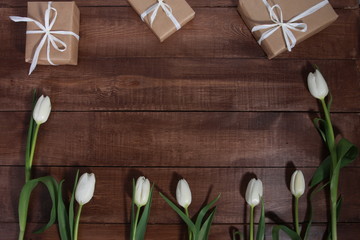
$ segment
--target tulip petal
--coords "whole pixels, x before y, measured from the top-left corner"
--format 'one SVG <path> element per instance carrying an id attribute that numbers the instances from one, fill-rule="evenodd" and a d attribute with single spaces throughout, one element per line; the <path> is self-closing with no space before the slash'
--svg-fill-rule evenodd
<path id="1" fill-rule="evenodd" d="M 96 181 L 95 176 L 93 173 L 89 174 L 88 173 L 84 173 L 79 179 L 75 194 L 75 198 L 77 202 L 81 205 L 83 205 L 89 202 L 93 196 L 95 188 L 95 183 Z"/>
<path id="2" fill-rule="evenodd" d="M 260 200 L 263 195 L 263 186 L 261 180 L 253 178 L 250 181 L 248 184 L 246 191 L 245 198 L 246 201 L 249 205 L 254 207 L 260 203 Z"/>

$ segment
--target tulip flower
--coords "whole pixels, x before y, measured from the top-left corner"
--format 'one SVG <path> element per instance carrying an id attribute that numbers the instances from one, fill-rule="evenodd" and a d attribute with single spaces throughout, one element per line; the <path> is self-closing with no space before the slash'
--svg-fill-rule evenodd
<path id="1" fill-rule="evenodd" d="M 134 200 L 135 204 L 139 207 L 145 206 L 148 201 L 150 192 L 150 183 L 148 179 L 147 179 L 143 176 L 142 176 L 138 178 L 136 183 Z"/>
<path id="2" fill-rule="evenodd" d="M 248 184 L 245 197 L 247 203 L 252 207 L 254 207 L 260 203 L 262 195 L 263 195 L 263 188 L 262 181 L 258 179 L 257 181 L 254 177 Z"/>
<path id="3" fill-rule="evenodd" d="M 320 72 L 317 69 L 314 74 L 310 73 L 308 77 L 308 81 L 309 89 L 312 95 L 320 100 L 323 111 L 323 118 L 314 118 L 314 124 L 324 141 L 328 149 L 329 154 L 315 172 L 310 184 L 311 189 L 316 186 L 319 187 L 319 183 L 329 183 L 330 197 L 329 205 L 330 209 L 329 230 L 328 239 L 337 240 L 337 221 L 339 213 L 339 209 L 338 207 L 341 201 L 341 198 L 338 193 L 338 189 L 340 170 L 357 158 L 358 150 L 356 146 L 344 138 L 342 138 L 338 141 L 336 140 L 330 114 L 330 109 L 332 101 L 331 95 L 326 103 L 325 98 L 329 91 L 327 84 Z M 345 155 L 347 159 L 345 165 L 343 159 Z"/>
<path id="4" fill-rule="evenodd" d="M 295 198 L 294 216 L 295 222 L 295 229 L 298 235 L 299 234 L 300 234 L 299 222 L 298 217 L 298 201 L 299 199 L 303 194 L 305 190 L 305 180 L 302 171 L 298 170 L 296 170 L 292 175 L 291 179 L 290 188 L 291 192 Z"/>
<path id="5" fill-rule="evenodd" d="M 331 232 L 331 240 L 337 240 L 337 229 L 338 209 L 339 199 L 338 188 L 340 169 L 344 167 L 343 165 L 342 159 L 345 153 L 349 151 L 354 152 L 348 149 L 355 149 L 357 147 L 343 137 L 338 143 L 335 138 L 333 126 L 331 121 L 330 110 L 332 100 L 331 96 L 325 103 L 325 98 L 329 91 L 326 81 L 317 69 L 314 74 L 310 73 L 308 77 L 308 81 L 309 89 L 312 95 L 320 100 L 323 110 L 324 118 L 318 118 L 314 119 L 315 126 L 320 133 L 329 151 L 329 160 L 325 160 L 319 167 L 320 171 L 316 170 L 315 174 L 318 176 L 312 178 L 312 183 L 310 184 L 312 187 L 327 179 L 330 183 L 330 218 L 331 223 L 329 225 L 330 227 L 329 232 Z M 347 160 L 348 164 L 356 159 L 356 153 L 351 158 Z M 325 161 L 329 161 L 326 164 L 330 167 L 325 168 Z M 328 171 L 324 171 L 324 169 L 330 169 Z"/>
<path id="6" fill-rule="evenodd" d="M 176 197 L 178 204 L 184 208 L 186 213 L 187 217 L 190 217 L 189 210 L 188 212 L 188 207 L 191 203 L 192 199 L 192 196 L 190 188 L 186 180 L 184 179 L 180 179 L 177 185 L 176 192 Z M 192 240 L 192 234 L 190 230 L 188 230 L 189 238 L 189 240 Z"/>
<path id="7" fill-rule="evenodd" d="M 292 194 L 297 198 L 301 197 L 304 193 L 305 189 L 305 181 L 303 173 L 300 170 L 296 170 L 292 175 L 291 179 L 290 188 Z"/>
<path id="8" fill-rule="evenodd" d="M 95 176 L 93 173 L 89 174 L 88 173 L 84 173 L 80 178 L 78 183 L 77 186 L 75 194 L 75 198 L 79 205 L 83 205 L 89 202 L 93 196 L 95 188 L 95 183 L 96 181 Z"/>
<path id="9" fill-rule="evenodd" d="M 133 240 L 143 239 L 146 231 L 148 219 L 150 215 L 150 211 L 152 200 L 153 185 L 150 189 L 150 183 L 149 179 L 145 178 L 144 176 L 140 176 L 137 180 L 135 185 L 135 181 L 133 178 L 133 194 L 131 216 L 131 222 L 130 239 Z M 143 206 L 144 208 L 140 215 L 140 211 Z M 135 204 L 136 206 L 136 214 L 135 211 Z"/>
<path id="10" fill-rule="evenodd" d="M 204 240 L 208 239 L 208 237 L 216 209 L 217 208 L 211 209 L 214 204 L 219 200 L 220 194 L 212 201 L 200 210 L 197 217 L 195 221 L 191 218 L 189 213 L 188 208 L 192 201 L 192 196 L 191 191 L 189 185 L 185 179 L 180 179 L 177 185 L 176 192 L 176 198 L 178 203 L 183 209 L 180 208 L 174 203 L 161 193 L 160 194 L 161 196 L 167 203 L 181 218 L 186 224 L 188 228 L 188 240 Z"/>
<path id="11" fill-rule="evenodd" d="M 178 183 L 177 185 L 176 194 L 176 198 L 180 206 L 181 206 L 186 209 L 187 209 L 189 205 L 190 205 L 192 200 L 192 196 L 190 188 L 186 180 L 185 179 L 181 179 Z"/>
<path id="12" fill-rule="evenodd" d="M 248 184 L 246 191 L 245 198 L 250 207 L 250 240 L 254 240 L 254 207 L 258 205 L 261 201 L 261 199 L 263 195 L 263 188 L 262 181 L 259 179 L 252 178 Z"/>
<path id="13" fill-rule="evenodd" d="M 326 82 L 319 70 L 317 70 L 313 73 L 309 73 L 307 81 L 309 90 L 312 96 L 320 100 L 325 98 L 328 94 L 329 90 Z"/>
<path id="14" fill-rule="evenodd" d="M 25 198 L 30 196 L 32 191 L 34 187 L 34 183 L 40 181 L 38 180 L 43 178 L 32 179 L 31 174 L 33 160 L 36 146 L 37 138 L 39 130 L 41 124 L 47 121 L 51 110 L 51 105 L 49 96 L 44 98 L 43 94 L 35 104 L 36 96 L 36 91 L 34 91 L 33 96 L 33 112 L 30 121 L 26 145 L 25 156 L 25 184 L 23 187 L 24 191 L 22 195 Z M 21 240 L 24 238 L 25 229 L 26 227 L 29 202 L 21 198 L 19 200 L 19 220 L 20 230 L 18 239 Z M 50 193 L 51 191 L 52 185 L 47 185 Z M 33 180 L 32 183 L 29 183 L 30 180 Z"/>
<path id="15" fill-rule="evenodd" d="M 28 182 L 31 178 L 31 171 L 33 159 L 35 151 L 35 149 L 39 128 L 42 123 L 46 122 L 50 114 L 51 110 L 51 106 L 50 99 L 49 97 L 45 97 L 42 95 L 37 101 L 33 110 L 32 118 L 30 123 L 27 142 L 25 158 L 25 181 Z M 34 121 L 36 122 L 36 126 L 34 127 L 35 124 Z M 35 93 L 34 93 L 34 99 L 35 97 Z"/>
<path id="16" fill-rule="evenodd" d="M 77 186 L 75 192 L 75 198 L 79 205 L 79 206 L 75 222 L 74 233 L 74 240 L 77 240 L 78 236 L 78 229 L 80 218 L 82 207 L 92 199 L 94 193 L 95 187 L 95 183 L 96 181 L 95 176 L 93 173 L 89 174 L 88 173 L 84 173 L 80 178 L 77 184 Z"/>
<path id="17" fill-rule="evenodd" d="M 51 104 L 49 96 L 45 97 L 42 95 L 38 100 L 33 111 L 33 118 L 38 125 L 39 125 L 46 122 L 50 114 L 51 110 Z"/>

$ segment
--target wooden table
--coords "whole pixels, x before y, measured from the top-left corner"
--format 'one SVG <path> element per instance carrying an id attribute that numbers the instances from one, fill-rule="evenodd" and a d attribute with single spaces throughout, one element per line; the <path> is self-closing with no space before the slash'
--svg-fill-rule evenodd
<path id="1" fill-rule="evenodd" d="M 332 110 L 337 133 L 360 146 L 359 9 L 357 0 L 331 0 L 340 18 L 327 29 L 295 47 L 292 53 L 285 53 L 271 61 L 267 59 L 236 11 L 237 0 L 188 0 L 196 13 L 195 19 L 161 44 L 124 0 L 77 0 L 81 13 L 81 35 L 78 66 L 39 66 L 31 76 L 27 76 L 29 65 L 24 62 L 25 24 L 15 24 L 8 19 L 9 15 L 26 16 L 26 2 L 21 0 L 3 0 L 0 4 L 0 131 L 3 135 L 0 139 L 0 239 L 8 240 L 17 239 L 17 205 L 19 193 L 24 181 L 24 153 L 33 88 L 51 97 L 53 110 L 48 122 L 41 127 L 34 162 L 34 176 L 53 175 L 57 180 L 66 179 L 65 188 L 69 193 L 77 169 L 95 173 L 97 180 L 95 195 L 92 201 L 83 208 L 79 239 L 128 239 L 131 185 L 131 179 L 144 175 L 157 185 L 146 239 L 163 240 L 185 239 L 186 230 L 178 217 L 159 196 L 158 190 L 174 199 L 176 184 L 180 178 L 187 178 L 194 196 L 190 211 L 194 215 L 201 205 L 222 193 L 210 239 L 230 239 L 230 232 L 234 227 L 243 230 L 249 214 L 243 198 L 247 183 L 251 177 L 257 176 L 263 181 L 269 236 L 273 220 L 292 223 L 291 205 L 292 197 L 288 189 L 291 173 L 297 168 L 303 171 L 308 182 L 315 169 L 327 153 L 312 123 L 320 108 L 308 92 L 306 84 L 306 76 L 312 69 L 311 64 L 317 64 L 328 82 L 334 98 Z M 343 207 L 339 221 L 340 240 L 354 240 L 360 235 L 360 160 L 344 169 L 341 176 L 340 190 L 344 197 Z M 51 202 L 44 188 L 34 191 L 29 218 L 29 232 L 47 221 Z M 314 203 L 315 223 L 310 240 L 320 239 L 325 230 L 327 218 L 325 196 L 321 193 Z M 58 239 L 56 225 L 42 235 L 28 235 L 28 239 Z M 304 217 L 307 202 L 302 197 L 300 207 L 300 218 Z"/>

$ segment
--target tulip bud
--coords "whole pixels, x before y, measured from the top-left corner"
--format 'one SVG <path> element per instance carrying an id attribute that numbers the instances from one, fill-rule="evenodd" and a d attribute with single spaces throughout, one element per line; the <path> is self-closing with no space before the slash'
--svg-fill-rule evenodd
<path id="1" fill-rule="evenodd" d="M 263 195 L 263 188 L 262 181 L 258 179 L 257 181 L 255 178 L 252 178 L 248 184 L 246 191 L 245 198 L 247 203 L 252 207 L 254 207 L 259 204 Z"/>
<path id="2" fill-rule="evenodd" d="M 185 179 L 181 179 L 178 183 L 177 185 L 176 194 L 176 198 L 180 206 L 184 207 L 182 208 L 186 208 L 191 204 L 192 198 L 191 191 L 189 186 L 186 180 Z"/>
<path id="3" fill-rule="evenodd" d="M 42 95 L 38 100 L 33 111 L 33 118 L 38 125 L 46 122 L 50 114 L 51 110 L 51 104 L 49 96 L 45 97 Z"/>
<path id="4" fill-rule="evenodd" d="M 149 198 L 150 190 L 150 183 L 148 179 L 147 179 L 143 176 L 142 176 L 138 178 L 136 183 L 135 190 L 134 200 L 135 204 L 139 207 L 141 207 L 147 204 Z"/>
<path id="5" fill-rule="evenodd" d="M 84 173 L 80 178 L 78 182 L 77 187 L 75 193 L 75 198 L 77 202 L 81 205 L 83 205 L 89 202 L 93 196 L 95 188 L 95 183 L 96 181 L 95 176 L 93 173 L 89 174 L 88 173 Z"/>
<path id="6" fill-rule="evenodd" d="M 326 82 L 319 70 L 317 70 L 313 73 L 309 73 L 307 81 L 308 81 L 308 87 L 310 92 L 312 96 L 318 99 L 324 99 L 328 94 L 329 90 Z"/>
<path id="7" fill-rule="evenodd" d="M 292 175 L 291 179 L 290 188 L 292 194 L 297 198 L 298 198 L 303 195 L 303 194 L 305 190 L 305 180 L 302 171 L 298 170 L 296 170 Z"/>

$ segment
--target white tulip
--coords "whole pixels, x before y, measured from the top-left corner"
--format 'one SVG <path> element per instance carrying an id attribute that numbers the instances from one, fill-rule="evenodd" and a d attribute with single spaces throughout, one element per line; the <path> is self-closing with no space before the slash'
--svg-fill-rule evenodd
<path id="1" fill-rule="evenodd" d="M 150 192 L 150 183 L 148 179 L 147 179 L 143 176 L 142 176 L 137 179 L 137 180 L 135 188 L 135 193 L 134 200 L 135 204 L 139 207 L 146 205 L 148 201 Z"/>
<path id="2" fill-rule="evenodd" d="M 307 81 L 309 90 L 312 96 L 318 99 L 324 99 L 328 94 L 329 90 L 326 82 L 319 70 L 317 70 L 313 73 L 309 73 Z"/>
<path id="3" fill-rule="evenodd" d="M 247 203 L 252 207 L 254 207 L 259 204 L 263 195 L 263 185 L 261 180 L 253 178 L 253 179 L 250 180 L 247 187 L 245 197 Z"/>
<path id="4" fill-rule="evenodd" d="M 49 96 L 45 97 L 42 95 L 38 100 L 33 111 L 33 118 L 37 124 L 41 124 L 46 122 L 50 114 L 51 110 L 51 104 Z"/>
<path id="5" fill-rule="evenodd" d="M 186 180 L 184 179 L 180 179 L 177 185 L 176 194 L 176 198 L 180 206 L 181 206 L 184 208 L 186 208 L 191 204 L 192 200 L 192 196 L 190 188 Z"/>
<path id="6" fill-rule="evenodd" d="M 78 182 L 77 187 L 75 193 L 75 198 L 77 202 L 81 205 L 83 205 L 89 202 L 92 198 L 94 193 L 95 187 L 95 183 L 96 181 L 94 173 L 88 174 L 89 173 L 84 173 L 80 178 Z"/>
<path id="7" fill-rule="evenodd" d="M 298 170 L 296 170 L 292 175 L 291 179 L 290 188 L 292 194 L 297 198 L 298 198 L 304 194 L 305 188 L 305 180 L 302 171 Z"/>

